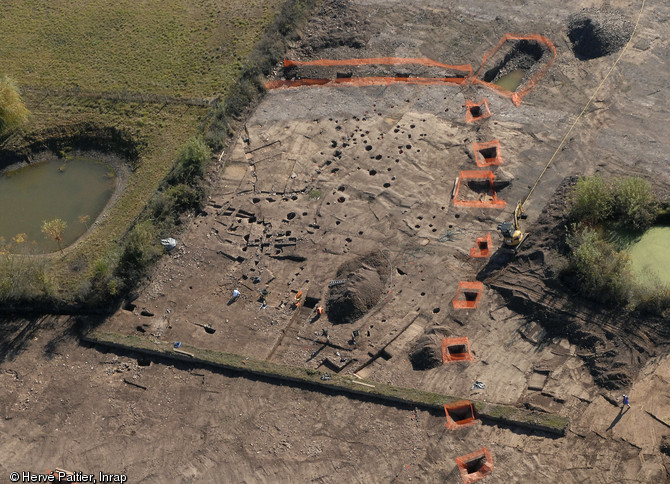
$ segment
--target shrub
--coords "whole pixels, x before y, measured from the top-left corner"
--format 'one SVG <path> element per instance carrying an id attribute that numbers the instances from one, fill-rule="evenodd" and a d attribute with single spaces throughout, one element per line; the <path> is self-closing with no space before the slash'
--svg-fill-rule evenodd
<path id="1" fill-rule="evenodd" d="M 588 177 L 580 177 L 571 194 L 570 201 L 569 215 L 573 220 L 590 224 L 596 224 L 605 220 L 610 217 L 614 203 L 614 196 L 611 185 L 609 184 L 598 175 Z"/>
<path id="2" fill-rule="evenodd" d="M 571 263 L 580 280 L 582 288 L 587 295 L 603 302 L 614 302 L 618 304 L 625 304 L 628 300 L 631 287 L 630 258 L 625 252 L 616 250 L 612 244 L 603 239 L 598 231 L 588 226 L 573 225 L 567 241 L 571 251 Z"/>
<path id="3" fill-rule="evenodd" d="M 635 230 L 644 230 L 648 228 L 653 224 L 660 212 L 660 204 L 656 196 L 652 191 L 651 186 L 647 181 L 639 177 L 627 177 L 616 181 L 614 199 L 613 214 L 616 219 L 623 227 Z"/>
<path id="4" fill-rule="evenodd" d="M 203 176 L 207 162 L 210 158 L 211 152 L 209 148 L 205 143 L 201 137 L 192 138 L 185 142 L 180 149 L 175 164 L 165 180 L 165 184 L 173 185 L 182 184 L 197 185 Z"/>
<path id="5" fill-rule="evenodd" d="M 16 127 L 25 122 L 29 114 L 28 110 L 24 105 L 15 82 L 11 78 L 4 76 L 0 81 L 0 135 Z"/>
<path id="6" fill-rule="evenodd" d="M 155 227 L 148 219 L 135 225 L 128 235 L 127 239 L 116 270 L 116 275 L 122 279 L 128 286 L 144 275 L 149 264 L 158 258 L 163 251 L 163 249 L 159 242 Z"/>

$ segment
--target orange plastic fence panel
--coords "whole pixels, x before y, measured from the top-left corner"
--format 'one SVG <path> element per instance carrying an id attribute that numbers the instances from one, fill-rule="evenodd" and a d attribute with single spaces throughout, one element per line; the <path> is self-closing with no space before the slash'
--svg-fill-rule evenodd
<path id="1" fill-rule="evenodd" d="M 489 232 L 483 237 L 478 237 L 475 243 L 475 247 L 470 249 L 470 256 L 474 258 L 486 258 L 490 256 L 490 252 L 492 244 L 491 233 Z"/>
<path id="2" fill-rule="evenodd" d="M 485 167 L 501 165 L 503 161 L 500 151 L 500 143 L 498 139 L 491 140 L 493 141 L 480 143 L 476 142 L 472 143 L 473 150 L 476 164 L 480 167 Z"/>
<path id="3" fill-rule="evenodd" d="M 481 99 L 483 100 L 478 103 L 469 101 L 466 100 L 466 108 L 465 119 L 466 123 L 470 123 L 482 120 L 490 117 L 491 113 L 489 108 L 488 101 L 484 98 Z"/>
<path id="4" fill-rule="evenodd" d="M 299 66 L 326 66 L 324 67 L 337 66 L 368 65 L 397 65 L 418 64 L 433 67 L 437 67 L 464 72 L 469 77 L 473 72 L 473 67 L 469 64 L 453 65 L 441 63 L 437 61 L 427 58 L 412 58 L 390 57 L 381 57 L 377 58 L 364 58 L 339 60 L 333 59 L 321 59 L 309 61 L 296 61 L 284 59 L 284 67 Z"/>
<path id="5" fill-rule="evenodd" d="M 476 419 L 473 407 L 470 401 L 462 400 L 449 404 L 445 404 L 444 407 L 447 421 L 446 425 L 447 429 L 451 430 L 466 427 L 476 423 Z"/>
<path id="6" fill-rule="evenodd" d="M 471 353 L 469 341 L 468 337 L 448 338 L 444 337 L 442 343 L 442 349 L 443 363 L 455 361 L 475 361 Z"/>
<path id="7" fill-rule="evenodd" d="M 492 208 L 503 208 L 506 206 L 506 202 L 498 199 L 494 187 L 495 176 L 492 171 L 488 170 L 487 171 L 467 170 L 461 172 L 459 176 L 457 185 L 454 194 L 454 198 L 453 202 L 454 206 Z M 470 179 L 488 179 L 492 194 L 490 199 L 468 200 L 459 198 L 462 181 Z"/>
<path id="8" fill-rule="evenodd" d="M 479 481 L 491 473 L 493 469 L 493 463 L 491 454 L 485 447 L 466 455 L 454 458 L 460 471 L 462 479 L 464 484 L 470 484 Z"/>
<path id="9" fill-rule="evenodd" d="M 483 291 L 483 284 L 478 281 L 460 281 L 456 295 L 452 301 L 453 307 L 457 309 L 469 309 L 477 307 Z M 464 299 L 458 299 L 463 295 Z M 470 296 L 475 293 L 474 297 Z"/>
<path id="10" fill-rule="evenodd" d="M 419 77 L 353 77 L 349 78 L 321 79 L 276 80 L 274 81 L 267 81 L 265 84 L 265 90 L 299 87 L 331 87 L 339 85 L 346 85 L 359 87 L 364 86 L 389 85 L 397 83 L 427 85 L 461 84 L 466 83 L 468 79 L 456 77 L 433 78 Z"/>
<path id="11" fill-rule="evenodd" d="M 557 52 L 555 46 L 548 38 L 538 34 L 517 34 L 507 33 L 501 39 L 496 46 L 489 50 L 484 54 L 482 63 L 476 74 L 472 77 L 471 84 L 480 84 L 506 97 L 511 98 L 512 102 L 517 106 L 521 105 L 522 100 L 537 84 L 544 76 L 549 69 L 553 64 L 557 56 Z M 480 80 L 479 76 L 483 69 L 487 60 L 495 54 L 508 40 L 533 40 L 545 46 L 552 53 L 552 58 L 537 71 L 522 87 L 513 92 L 507 90 L 495 84 Z"/>

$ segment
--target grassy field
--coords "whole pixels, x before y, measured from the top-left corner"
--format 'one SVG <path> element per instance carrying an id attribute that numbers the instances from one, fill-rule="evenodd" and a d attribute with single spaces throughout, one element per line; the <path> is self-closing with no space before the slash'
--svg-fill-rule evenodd
<path id="1" fill-rule="evenodd" d="M 244 2 L 225 0 L 198 0 L 183 2 L 172 0 L 120 1 L 84 0 L 7 0 L 0 11 L 3 28 L 0 32 L 0 74 L 12 77 L 23 90 L 23 98 L 32 115 L 21 133 L 5 140 L 5 148 L 11 150 L 25 136 L 39 139 L 39 133 L 61 131 L 67 134 L 70 127 L 85 125 L 113 127 L 138 143 L 139 156 L 122 195 L 90 233 L 64 254 L 55 253 L 37 262 L 3 256 L 0 260 L 0 301 L 26 300 L 18 293 L 23 275 L 28 288 L 26 294 L 47 295 L 70 303 L 85 293 L 90 278 L 104 260 L 117 258 L 123 238 L 172 166 L 180 146 L 188 139 L 201 133 L 202 123 L 210 107 L 187 104 L 178 100 L 225 98 L 253 50 L 283 4 L 284 0 L 251 0 Z M 170 103 L 161 102 L 161 96 L 170 97 Z"/>
<path id="2" fill-rule="evenodd" d="M 222 93 L 238 73 L 242 62 L 277 11 L 280 0 L 249 0 L 242 2 L 227 0 L 198 0 L 187 2 L 172 0 L 120 0 L 113 2 L 98 0 L 6 0 L 0 13 L 3 27 L 0 31 L 0 55 L 3 73 L 12 76 L 21 86 L 57 88 L 79 88 L 96 92 L 134 92 L 189 97 L 207 97 Z"/>

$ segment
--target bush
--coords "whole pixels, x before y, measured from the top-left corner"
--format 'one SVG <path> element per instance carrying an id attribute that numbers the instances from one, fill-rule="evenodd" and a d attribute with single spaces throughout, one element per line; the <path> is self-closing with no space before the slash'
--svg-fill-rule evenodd
<path id="1" fill-rule="evenodd" d="M 623 227 L 639 231 L 647 229 L 653 224 L 660 212 L 660 204 L 656 196 L 652 191 L 651 186 L 647 181 L 639 177 L 628 177 L 615 181 L 615 189 L 613 211 L 613 216 Z"/>
<path id="2" fill-rule="evenodd" d="M 585 294 L 602 302 L 613 302 L 619 304 L 625 304 L 628 300 L 631 288 L 630 259 L 626 252 L 616 250 L 612 244 L 603 239 L 598 231 L 588 226 L 573 225 L 567 240 L 571 251 L 571 263 L 574 270 L 577 274 Z"/>
<path id="3" fill-rule="evenodd" d="M 206 165 L 211 156 L 211 152 L 209 148 L 201 138 L 191 138 L 182 145 L 178 154 L 177 159 L 172 169 L 166 178 L 164 184 L 173 185 L 182 184 L 197 185 L 204 175 Z"/>
<path id="4" fill-rule="evenodd" d="M 0 79 L 0 135 L 16 127 L 25 122 L 29 114 L 22 101 L 16 83 L 10 78 L 6 76 Z"/>
<path id="5" fill-rule="evenodd" d="M 602 222 L 610 217 L 614 203 L 614 196 L 611 185 L 609 184 L 598 175 L 590 177 L 580 177 L 571 194 L 570 201 L 569 215 L 574 221 L 583 222 L 593 225 Z"/>
<path id="6" fill-rule="evenodd" d="M 163 248 L 159 242 L 155 227 L 148 219 L 135 225 L 128 235 L 127 239 L 116 270 L 116 275 L 123 280 L 126 285 L 130 285 L 141 278 L 145 274 L 146 270 L 150 263 L 157 259 L 159 255 L 163 253 Z"/>

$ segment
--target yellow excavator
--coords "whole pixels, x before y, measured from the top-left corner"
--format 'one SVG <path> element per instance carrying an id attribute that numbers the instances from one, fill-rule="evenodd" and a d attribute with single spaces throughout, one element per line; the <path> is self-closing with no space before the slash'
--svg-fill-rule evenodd
<path id="1" fill-rule="evenodd" d="M 517 204 L 514 211 L 513 222 L 504 222 L 499 224 L 497 228 L 500 231 L 504 238 L 504 246 L 517 252 L 523 242 L 525 241 L 529 234 L 522 231 L 519 222 L 520 218 L 525 220 L 526 216 L 523 211 L 523 202 L 521 199 Z"/>

